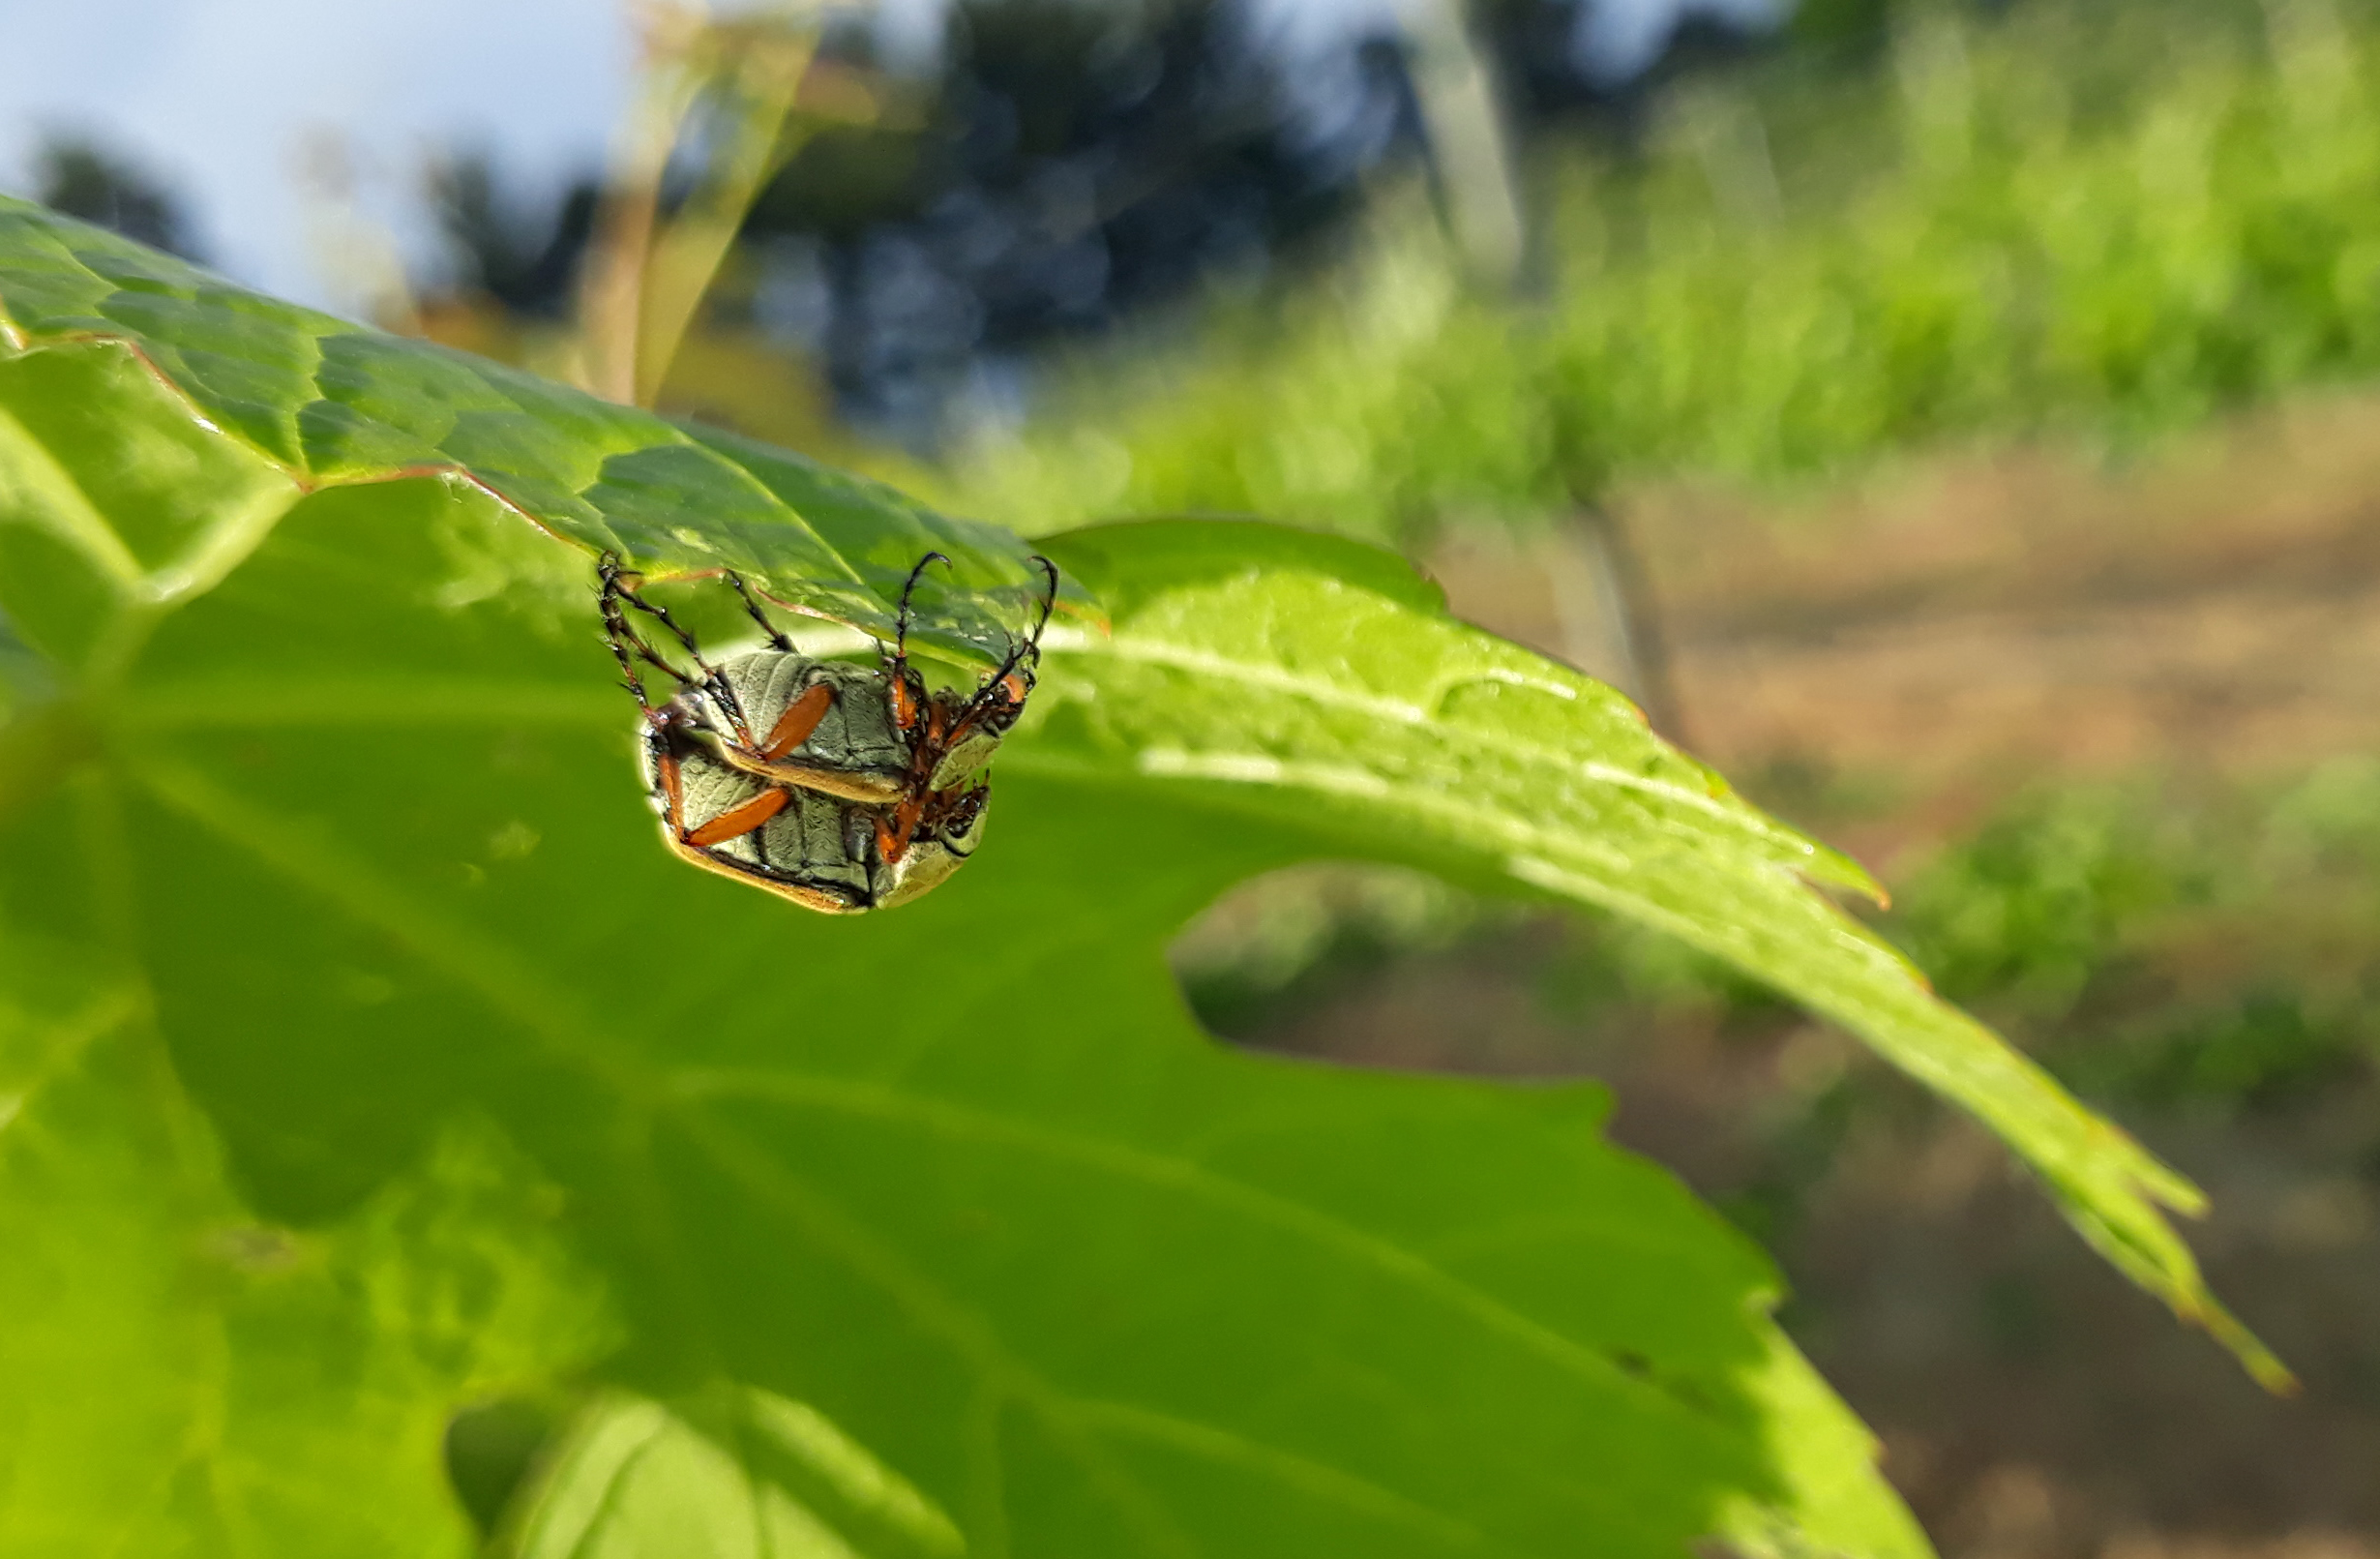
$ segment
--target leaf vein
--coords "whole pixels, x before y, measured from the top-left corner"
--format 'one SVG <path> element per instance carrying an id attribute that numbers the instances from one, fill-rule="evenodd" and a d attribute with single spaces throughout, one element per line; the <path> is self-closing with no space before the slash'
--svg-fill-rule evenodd
<path id="1" fill-rule="evenodd" d="M 1417 1255 L 1319 1210 L 1223 1175 L 1186 1158 L 1163 1155 L 1042 1125 L 1017 1124 L 987 1113 L 864 1084 L 791 1075 L 703 1068 L 677 1073 L 673 1086 L 687 1098 L 725 1097 L 833 1111 L 919 1128 L 955 1139 L 1017 1149 L 1187 1194 L 1309 1238 L 1446 1303 L 1489 1329 L 1555 1363 L 1579 1378 L 1613 1391 L 1642 1390 L 1639 1384 L 1594 1349 L 1572 1341 Z"/>

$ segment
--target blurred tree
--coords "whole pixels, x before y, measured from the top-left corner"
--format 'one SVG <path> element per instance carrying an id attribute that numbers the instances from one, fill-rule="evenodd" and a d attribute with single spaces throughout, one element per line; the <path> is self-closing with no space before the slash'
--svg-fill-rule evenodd
<path id="1" fill-rule="evenodd" d="M 573 183 L 556 204 L 541 209 L 501 190 L 488 155 L 476 152 L 443 160 L 431 170 L 431 195 L 444 234 L 457 257 L 461 285 L 486 293 L 513 312 L 556 317 L 563 313 L 575 286 L 577 270 L 590 236 L 599 191 L 593 180 Z"/>
<path id="2" fill-rule="evenodd" d="M 1343 228 L 1380 170 L 1429 162 L 1478 241 L 1514 250 L 1525 230 L 1521 181 L 1473 175 L 1508 160 L 1502 145 L 1580 121 L 1631 135 L 1644 118 L 1644 82 L 1599 66 L 1586 47 L 1581 0 L 1428 0 L 1383 18 L 1382 29 L 1289 46 L 1248 0 L 954 0 L 942 45 L 918 75 L 886 83 L 899 105 L 861 123 L 809 125 L 755 197 L 738 255 L 723 257 L 704 307 L 721 321 L 823 357 L 845 414 L 922 449 L 944 443 L 954 419 L 998 405 L 981 395 L 1039 347 L 1094 334 L 1219 275 L 1260 276 Z M 437 198 L 464 278 L 520 313 L 558 315 L 576 296 L 596 197 L 583 188 L 543 207 L 503 199 L 494 169 L 465 158 L 441 170 Z M 688 101 L 662 116 L 692 131 L 634 181 L 652 183 L 658 218 L 691 194 L 720 143 Z M 1748 35 L 1689 6 L 1652 80 L 1743 53 Z M 866 15 L 812 16 L 820 66 L 884 82 Z M 1503 187 L 1508 210 L 1470 197 Z"/>
<path id="3" fill-rule="evenodd" d="M 131 163 L 92 141 L 68 135 L 48 140 L 36 155 L 36 198 L 56 210 L 113 230 L 140 242 L 189 257 L 196 257 L 179 203 L 158 182 Z"/>
<path id="4" fill-rule="evenodd" d="M 833 323 L 824 335 L 838 390 L 851 412 L 930 440 L 944 401 L 971 375 L 979 355 L 1013 353 L 1061 334 L 1095 329 L 1225 267 L 1254 267 L 1352 205 L 1356 173 L 1419 138 L 1398 52 L 1351 45 L 1330 112 L 1318 119 L 1291 86 L 1243 8 L 1230 0 L 960 0 L 938 68 L 913 122 L 824 134 L 798 155 L 759 199 L 746 232 L 758 239 L 798 237 L 821 244 Z"/>

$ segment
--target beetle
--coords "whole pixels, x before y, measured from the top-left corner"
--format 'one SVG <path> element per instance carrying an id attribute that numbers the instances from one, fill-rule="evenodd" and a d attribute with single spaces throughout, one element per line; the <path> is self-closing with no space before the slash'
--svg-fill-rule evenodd
<path id="1" fill-rule="evenodd" d="M 600 561 L 600 605 L 608 641 L 645 720 L 645 777 L 672 850 L 707 868 L 761 880 L 817 910 L 866 909 L 914 898 L 948 876 L 971 853 L 990 792 L 978 777 L 1029 697 L 1058 578 L 1056 566 L 1036 556 L 1049 581 L 1037 625 L 971 694 L 928 689 L 907 656 L 913 592 L 929 565 L 948 558 L 931 552 L 913 568 L 901 592 L 894 644 L 876 669 L 804 656 L 771 621 L 739 575 L 727 576 L 771 646 L 713 666 L 667 609 L 640 597 L 616 554 Z M 627 608 L 647 615 L 674 637 L 699 674 L 691 677 L 661 656 L 628 620 Z M 636 668 L 642 661 L 679 684 L 668 704 L 654 705 Z M 870 847 L 825 848 L 832 826 L 871 829 Z M 779 882 L 789 859 L 795 877 Z"/>
<path id="2" fill-rule="evenodd" d="M 712 666 L 666 609 L 648 603 L 627 583 L 616 555 L 603 563 L 605 620 L 616 654 L 633 678 L 632 654 L 670 675 L 682 688 L 669 706 L 674 717 L 721 762 L 758 776 L 885 809 L 882 849 L 897 861 L 930 810 L 982 770 L 1022 713 L 1035 683 L 1040 644 L 1057 593 L 1058 570 L 1047 558 L 1032 558 L 1048 579 L 1035 627 L 971 693 L 928 688 L 907 655 L 914 591 L 929 566 L 948 557 L 929 552 L 911 571 L 901 593 L 893 644 L 877 670 L 804 656 L 773 622 L 738 574 L 726 575 L 771 646 Z M 678 640 L 702 675 L 691 679 L 655 654 L 624 620 L 623 604 L 653 616 Z"/>
<path id="3" fill-rule="evenodd" d="M 1029 559 L 1046 574 L 1047 585 L 1034 629 L 1012 646 L 1001 664 L 967 696 L 949 689 L 929 689 L 906 654 L 911 597 L 917 584 L 931 563 L 951 561 L 939 553 L 928 553 L 911 571 L 901 595 L 894 645 L 883 666 L 892 726 L 908 740 L 909 765 L 904 787 L 880 825 L 879 847 L 887 858 L 898 861 L 928 819 L 965 790 L 968 777 L 980 773 L 1021 715 L 1035 684 L 1042 638 L 1055 606 L 1059 577 L 1056 564 L 1037 555 Z M 746 602 L 766 628 L 767 622 L 747 593 Z"/>
<path id="4" fill-rule="evenodd" d="M 841 914 L 895 907 L 920 896 L 944 881 L 970 857 L 982 836 L 989 787 L 981 785 L 937 796 L 906 852 L 889 860 L 880 848 L 879 815 L 831 794 L 769 781 L 721 762 L 679 725 L 666 720 L 649 723 L 640 752 L 642 773 L 670 850 L 694 865 L 762 887 L 817 912 Z"/>

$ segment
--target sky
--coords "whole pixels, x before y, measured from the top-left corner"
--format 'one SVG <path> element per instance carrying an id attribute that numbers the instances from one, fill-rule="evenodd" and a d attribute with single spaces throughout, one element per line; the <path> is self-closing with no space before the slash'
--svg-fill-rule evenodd
<path id="1" fill-rule="evenodd" d="M 425 168 L 442 153 L 487 151 L 504 178 L 526 190 L 549 191 L 596 169 L 628 87 L 634 45 L 620 0 L 0 0 L 0 190 L 29 195 L 37 147 L 49 135 L 81 135 L 131 161 L 181 197 L 197 247 L 212 265 L 249 285 L 346 314 L 367 309 L 372 247 L 421 273 L 436 266 L 436 237 L 423 195 Z M 1736 13 L 1765 9 L 1765 0 L 1608 0 L 1581 15 L 1581 37 L 1619 74 L 1651 56 L 1684 4 Z M 1443 0 L 1256 0 L 1282 49 L 1324 47 L 1354 28 L 1391 26 L 1401 7 Z M 878 0 L 884 40 L 897 57 L 932 58 L 943 0 Z M 345 191 L 347 220 L 325 193 Z"/>
<path id="2" fill-rule="evenodd" d="M 597 166 L 630 75 L 632 43 L 616 0 L 30 0 L 0 1 L 0 188 L 28 194 L 32 156 L 45 135 L 81 135 L 131 160 L 184 198 L 198 247 L 214 266 L 248 284 L 320 306 L 354 306 L 327 280 L 319 224 L 309 221 L 325 145 L 342 145 L 358 207 L 420 254 L 431 242 L 421 197 L 423 169 L 438 153 L 471 145 L 496 150 L 507 172 L 546 187 Z"/>

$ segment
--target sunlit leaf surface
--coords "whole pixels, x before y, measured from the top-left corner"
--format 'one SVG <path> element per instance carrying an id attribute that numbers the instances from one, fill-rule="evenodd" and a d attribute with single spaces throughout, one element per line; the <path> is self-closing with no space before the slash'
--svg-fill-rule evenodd
<path id="1" fill-rule="evenodd" d="M 553 1452 L 537 1488 L 521 1512 L 510 1544 L 523 1559 L 669 1559 L 693 1552 L 727 1559 L 956 1559 L 966 1552 L 966 1540 L 949 1516 L 811 1408 L 754 1387 L 727 1387 L 672 1406 L 638 1397 L 607 1396 L 592 1403 Z"/>
<path id="2" fill-rule="evenodd" d="M 954 561 L 920 599 L 919 639 L 964 657 L 997 661 L 1007 647 L 1000 619 L 1039 588 L 1025 546 L 1004 529 L 948 521 L 880 486 L 717 431 L 678 428 L 647 412 L 607 404 L 516 371 L 242 292 L 173 259 L 88 230 L 73 231 L 14 201 L 0 204 L 0 253 L 7 256 L 5 345 L 104 339 L 109 350 L 18 361 L 11 405 L 23 426 L 0 431 L 19 522 L 70 555 L 32 553 L 85 593 L 105 584 L 155 599 L 206 589 L 300 491 L 432 471 L 476 487 L 547 533 L 593 554 L 611 550 L 656 579 L 737 569 L 785 605 L 889 637 L 901 585 L 923 553 L 939 550 Z M 108 469 L 82 495 L 60 487 L 40 447 L 67 433 L 115 449 L 116 465 L 134 479 L 179 454 L 172 498 L 145 493 L 112 533 L 94 511 L 108 508 Z M 152 375 L 187 405 L 177 427 L 127 425 L 101 412 L 92 381 Z"/>

